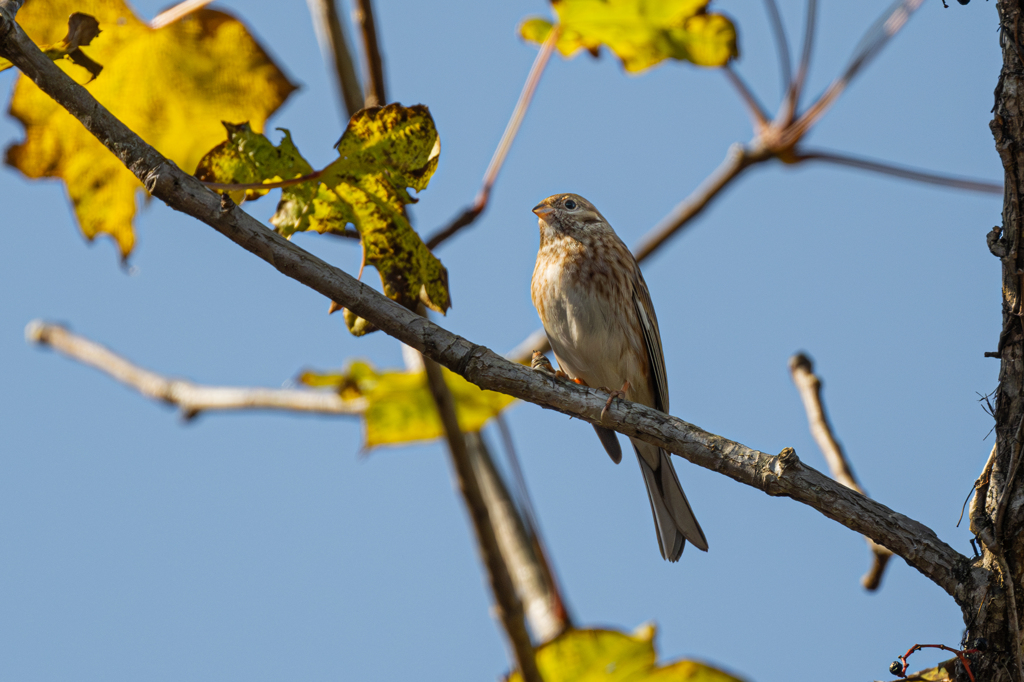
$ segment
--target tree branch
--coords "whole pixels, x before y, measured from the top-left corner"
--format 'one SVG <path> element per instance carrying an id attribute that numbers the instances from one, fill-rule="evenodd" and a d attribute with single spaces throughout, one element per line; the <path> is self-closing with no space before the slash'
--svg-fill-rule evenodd
<path id="1" fill-rule="evenodd" d="M 429 357 L 423 356 L 429 389 L 435 402 L 445 432 L 451 458 L 461 492 L 474 528 L 482 560 L 486 569 L 495 599 L 497 614 L 508 636 L 524 682 L 543 682 L 537 667 L 533 647 L 525 625 L 523 608 L 502 555 L 494 526 L 481 490 L 466 439 L 458 424 L 454 400 L 439 365 Z"/>
<path id="2" fill-rule="evenodd" d="M 366 81 L 365 106 L 383 106 L 388 103 L 384 78 L 383 61 L 376 30 L 373 10 L 371 0 L 357 0 L 354 17 L 360 28 L 362 38 L 367 76 Z"/>
<path id="3" fill-rule="evenodd" d="M 137 366 L 97 343 L 72 333 L 63 327 L 36 320 L 28 324 L 25 331 L 27 340 L 53 349 L 81 363 L 96 368 L 145 396 L 179 407 L 185 419 L 191 419 L 206 411 L 215 411 L 263 409 L 313 413 L 329 415 L 360 415 L 366 410 L 365 399 L 344 400 L 335 393 L 324 391 L 205 386 L 179 379 L 171 379 Z"/>
<path id="4" fill-rule="evenodd" d="M 468 207 L 447 226 L 439 230 L 426 241 L 427 247 L 432 250 L 466 226 L 474 222 L 485 210 L 489 199 L 490 193 L 529 107 L 544 70 L 557 43 L 561 29 L 556 25 L 552 29 L 541 48 L 532 66 L 508 124 L 485 172 L 481 187 L 472 205 Z"/>
<path id="5" fill-rule="evenodd" d="M 441 328 L 288 241 L 248 215 L 226 197 L 221 198 L 175 166 L 123 124 L 39 51 L 12 19 L 11 0 L 0 0 L 0 51 L 41 88 L 79 120 L 141 180 L 150 193 L 174 209 L 197 218 L 266 262 L 283 274 L 346 306 L 384 331 L 484 389 L 497 391 L 604 426 L 656 445 L 697 464 L 773 495 L 790 497 L 891 549 L 956 599 L 964 600 L 970 562 L 942 541 L 929 528 L 851 490 L 799 462 L 794 453 L 776 457 L 753 450 L 648 407 L 616 400 L 601 421 L 607 398 L 605 393 L 551 377 L 505 360 L 493 352 Z"/>
<path id="6" fill-rule="evenodd" d="M 724 187 L 752 165 L 770 159 L 772 155 L 759 146 L 751 148 L 740 143 L 735 143 L 729 149 L 725 158 L 715 171 L 702 182 L 700 186 L 678 205 L 649 232 L 633 250 L 638 262 L 645 259 L 686 224 L 704 210 L 719 194 Z"/>
<path id="7" fill-rule="evenodd" d="M 337 8 L 336 0 L 306 0 L 311 15 L 324 59 L 331 64 L 338 92 L 343 108 L 347 115 L 346 121 L 357 111 L 364 108 L 364 99 L 355 66 L 342 23 Z"/>
<path id="8" fill-rule="evenodd" d="M 825 458 L 834 479 L 846 486 L 862 494 L 866 495 L 856 479 L 841 446 L 835 437 L 827 417 L 821 397 L 821 381 L 813 372 L 813 363 L 805 354 L 801 353 L 791 357 L 789 365 L 793 381 L 799 392 L 806 411 L 811 433 Z M 874 557 L 872 566 L 862 578 L 862 585 L 869 591 L 878 590 L 886 566 L 892 555 L 891 551 L 866 538 L 869 547 Z"/>
<path id="9" fill-rule="evenodd" d="M 476 477 L 503 557 L 514 585 L 523 602 L 525 615 L 537 641 L 543 643 L 551 640 L 573 624 L 564 607 L 558 587 L 544 559 L 539 555 L 535 536 L 528 530 L 523 516 L 517 508 L 479 432 L 465 433 L 466 444 Z"/>
<path id="10" fill-rule="evenodd" d="M 907 167 L 824 150 L 806 150 L 802 149 L 794 154 L 794 161 L 819 161 L 846 166 L 929 184 L 984 193 L 1003 195 L 1004 189 L 1002 184 L 917 170 Z"/>

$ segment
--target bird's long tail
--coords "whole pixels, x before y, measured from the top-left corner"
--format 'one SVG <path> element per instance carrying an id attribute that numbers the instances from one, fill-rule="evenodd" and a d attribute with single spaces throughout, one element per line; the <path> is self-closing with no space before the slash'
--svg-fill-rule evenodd
<path id="1" fill-rule="evenodd" d="M 675 563 L 680 558 L 687 540 L 703 552 L 708 550 L 707 540 L 688 502 L 667 452 L 647 443 L 638 440 L 634 445 L 647 490 L 654 518 L 661 551 L 664 558 Z"/>

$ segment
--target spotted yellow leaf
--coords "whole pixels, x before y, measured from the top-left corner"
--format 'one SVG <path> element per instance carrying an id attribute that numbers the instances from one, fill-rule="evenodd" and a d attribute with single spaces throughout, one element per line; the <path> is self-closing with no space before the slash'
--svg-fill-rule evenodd
<path id="1" fill-rule="evenodd" d="M 98 20 L 100 33 L 89 46 L 89 57 L 104 66 L 102 76 L 94 79 L 88 70 L 64 59 L 56 63 L 131 129 L 181 167 L 194 168 L 201 156 L 224 137 L 221 121 L 249 121 L 254 129 L 261 130 L 265 121 L 295 88 L 240 22 L 227 13 L 204 9 L 161 29 L 153 31 L 121 0 L 29 0 L 18 14 L 17 21 L 38 45 L 56 44 L 67 29 L 68 17 L 75 12 L 86 12 Z M 90 240 L 104 233 L 117 241 L 122 257 L 128 257 L 135 243 L 133 224 L 141 183 L 74 118 L 23 76 L 17 81 L 9 110 L 25 127 L 25 140 L 7 150 L 6 161 L 30 178 L 59 177 L 65 182 L 81 231 Z"/>
<path id="2" fill-rule="evenodd" d="M 404 207 L 416 200 L 408 190 L 425 190 L 436 167 L 441 143 L 429 110 L 423 105 L 407 107 L 392 103 L 384 108 L 367 108 L 354 114 L 337 146 L 339 157 L 324 169 L 315 173 L 293 144 L 287 130 L 279 146 L 245 126 L 227 124 L 228 139 L 209 152 L 200 162 L 195 176 L 207 182 L 243 185 L 310 177 L 308 181 L 284 187 L 277 211 L 270 221 L 282 235 L 290 237 L 295 231 L 333 231 L 352 223 L 360 234 L 365 263 L 379 270 L 385 294 L 413 310 L 419 301 L 441 314 L 450 307 L 447 272 L 411 226 Z M 346 311 L 346 323 L 353 334 L 360 335 L 376 329 Z M 235 191 L 235 198 L 260 196 L 265 190 Z"/>

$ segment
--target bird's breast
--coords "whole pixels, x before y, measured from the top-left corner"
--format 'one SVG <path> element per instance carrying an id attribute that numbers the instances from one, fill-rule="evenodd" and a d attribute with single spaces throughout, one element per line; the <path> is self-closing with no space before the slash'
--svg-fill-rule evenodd
<path id="1" fill-rule="evenodd" d="M 615 279 L 600 271 L 601 263 L 567 256 L 564 249 L 552 254 L 542 249 L 538 256 L 531 288 L 532 298 L 561 369 L 595 387 L 619 388 L 627 379 L 635 386 L 642 382 L 645 371 L 638 361 L 642 356 L 642 339 L 638 337 L 630 291 L 616 291 Z"/>

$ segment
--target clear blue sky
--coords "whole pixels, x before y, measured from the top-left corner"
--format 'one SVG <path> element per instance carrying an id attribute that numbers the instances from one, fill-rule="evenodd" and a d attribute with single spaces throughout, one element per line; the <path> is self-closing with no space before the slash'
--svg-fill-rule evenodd
<path id="1" fill-rule="evenodd" d="M 29 183 L 7 167 L 0 172 L 6 254 L 0 274 L 0 640 L 0 680 L 494 680 L 509 661 L 442 444 L 360 453 L 360 425 L 354 420 L 259 414 L 207 415 L 190 424 L 96 372 L 24 343 L 23 328 L 33 317 L 60 321 L 151 369 L 209 384 L 280 386 L 304 367 L 331 368 L 359 356 L 385 367 L 401 365 L 400 345 L 382 334 L 353 339 L 323 300 L 200 224 L 155 202 L 141 211 L 131 274 L 120 269 L 110 241 L 87 245 L 76 231 L 62 187 L 54 182 Z M 749 173 L 686 232 L 643 266 L 661 322 L 674 415 L 768 453 L 791 445 L 805 461 L 823 468 L 785 364 L 792 352 L 809 351 L 823 377 L 828 410 L 866 488 L 877 500 L 928 525 L 961 553 L 970 554 L 968 531 L 953 526 L 992 445 L 991 422 L 976 399 L 996 387 L 997 361 L 982 356 L 996 347 L 1000 326 L 999 262 L 986 251 L 985 234 L 1000 221 L 1001 198 L 945 190 L 824 166 L 789 168 L 773 165 Z M 958 643 L 963 622 L 950 597 L 900 560 L 894 560 L 879 594 L 865 594 L 858 582 L 870 559 L 862 538 L 802 505 L 754 490 L 680 460 L 676 467 L 710 542 L 709 554 L 688 550 L 677 565 L 661 560 L 640 478 L 630 460 L 613 467 L 587 424 L 523 403 L 508 414 L 553 559 L 579 622 L 628 629 L 654 619 L 661 656 L 706 659 L 752 680 L 888 679 L 888 663 L 915 643 Z M 449 272 L 454 306 L 442 324 L 474 341 L 505 352 L 539 326 L 528 290 L 539 235 L 530 207 L 552 192 L 577 191 L 595 203 L 631 245 L 718 165 L 730 143 L 750 139 L 748 118 L 721 74 L 672 63 L 631 78 L 607 55 L 553 60 L 483 219 L 438 252 Z M 845 95 L 810 138 L 817 145 L 937 170 L 1001 180 L 988 124 L 999 65 L 996 3 L 927 1 L 905 30 Z M 377 2 L 390 93 L 396 101 L 429 105 L 443 140 L 439 171 L 413 211 L 416 227 L 430 233 L 470 202 L 537 50 L 514 36 L 520 18 L 550 11 L 541 0 L 484 2 Z M 218 2 L 213 7 L 239 12 L 295 82 L 303 84 L 269 125 L 287 127 L 314 165 L 325 165 L 343 126 L 304 3 Z M 822 4 L 810 93 L 824 89 L 887 0 Z M 777 66 L 761 2 L 724 0 L 716 5 L 737 20 L 743 55 L 737 67 L 773 109 L 780 93 Z M 353 244 L 301 234 L 294 241 L 353 273 L 360 261 Z M 801 35 L 803 2 L 781 2 L 791 36 Z M 6 117 L 0 123 L 4 145 L 20 139 L 19 126 Z M 162 0 L 135 5 L 147 19 L 164 6 Z M 247 206 L 264 220 L 274 207 L 266 200 Z M 910 660 L 914 669 L 941 658 L 923 652 Z M 0 75 L 6 97 L 15 75 Z"/>

